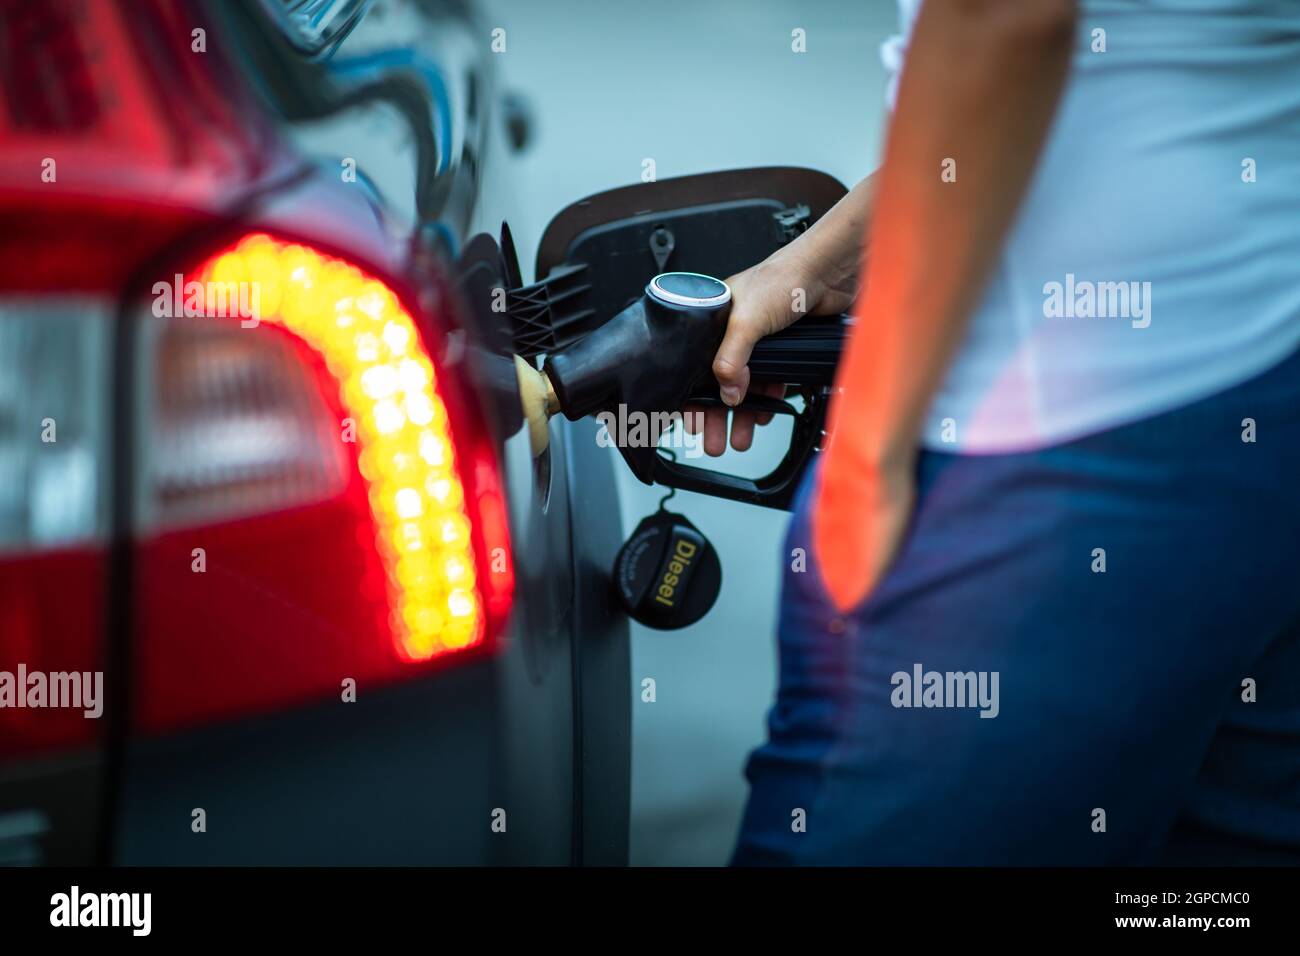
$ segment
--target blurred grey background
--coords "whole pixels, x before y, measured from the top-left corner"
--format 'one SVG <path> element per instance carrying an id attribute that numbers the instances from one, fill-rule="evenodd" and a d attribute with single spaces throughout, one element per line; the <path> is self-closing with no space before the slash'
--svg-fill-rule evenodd
<path id="1" fill-rule="evenodd" d="M 498 56 L 505 85 L 523 94 L 535 110 L 536 137 L 523 157 L 517 214 L 509 221 L 528 282 L 539 237 L 550 217 L 575 200 L 609 188 L 640 182 L 643 159 L 653 158 L 659 179 L 700 172 L 763 165 L 802 165 L 828 172 L 850 186 L 876 166 L 880 152 L 885 82 L 878 47 L 898 27 L 895 0 L 661 0 L 655 3 L 596 3 L 584 0 L 487 0 L 489 27 L 506 29 L 506 51 Z M 723 864 L 728 858 L 747 793 L 742 771 L 747 754 L 764 737 L 764 717 L 775 687 L 774 617 L 786 515 L 682 493 L 669 506 L 689 516 L 714 543 L 723 564 L 723 589 L 715 607 L 700 623 L 677 632 L 659 632 L 633 626 L 633 777 L 631 861 L 634 865 Z M 589 515 L 588 520 L 620 520 L 626 533 L 655 508 L 663 491 L 636 482 L 618 459 L 622 515 Z M 717 467 L 745 474 L 763 473 L 780 457 L 784 436 L 773 426 L 744 458 L 730 451 Z M 645 676 L 657 681 L 657 702 L 642 703 L 639 688 Z M 806 52 L 792 53 L 792 30 L 805 30 Z"/>

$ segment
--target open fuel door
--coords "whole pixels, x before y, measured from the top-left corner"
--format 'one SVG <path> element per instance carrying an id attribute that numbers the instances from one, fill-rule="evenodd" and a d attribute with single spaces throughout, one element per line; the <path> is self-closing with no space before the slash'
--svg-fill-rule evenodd
<path id="1" fill-rule="evenodd" d="M 664 272 L 690 272 L 723 279 L 763 259 L 798 236 L 848 192 L 835 178 L 813 170 L 791 167 L 768 167 L 697 175 L 623 187 L 591 196 L 564 209 L 550 222 L 539 245 L 535 284 L 510 289 L 506 297 L 516 352 L 528 359 L 565 350 L 641 299 L 650 280 Z M 771 507 L 788 508 L 801 475 L 820 446 L 832 380 L 847 322 L 843 317 L 802 320 L 783 333 L 764 340 L 755 351 L 750 367 L 755 379 L 785 382 L 795 402 L 761 398 L 746 400 L 748 408 L 794 418 L 790 447 L 778 466 L 765 477 L 744 478 L 672 461 L 653 448 L 619 448 L 639 480 Z M 695 368 L 691 405 L 720 404 L 715 382 Z M 695 356 L 706 370 L 712 355 Z"/>

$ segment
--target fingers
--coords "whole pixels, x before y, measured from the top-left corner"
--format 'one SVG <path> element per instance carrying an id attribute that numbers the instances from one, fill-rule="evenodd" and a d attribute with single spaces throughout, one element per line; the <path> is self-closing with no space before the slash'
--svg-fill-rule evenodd
<path id="1" fill-rule="evenodd" d="M 714 407 L 688 406 L 684 411 L 684 428 L 693 435 L 703 432 L 703 449 L 708 456 L 717 457 L 725 453 L 728 442 L 728 417 L 730 413 L 730 447 L 742 452 L 751 449 L 756 426 L 768 424 L 773 418 L 772 413 L 758 413 L 746 410 L 731 411 L 724 407 Z M 778 383 L 761 383 L 754 386 L 754 394 L 778 398 L 783 397 L 787 387 Z"/>
<path id="2" fill-rule="evenodd" d="M 748 388 L 750 375 L 747 364 L 755 342 L 762 337 L 734 315 L 729 322 L 724 337 L 713 362 L 712 371 L 719 384 L 721 398 L 727 405 L 736 406 L 742 401 Z"/>
<path id="3" fill-rule="evenodd" d="M 719 394 L 725 405 L 734 408 L 743 402 L 751 383 L 748 365 L 755 343 L 765 335 L 790 323 L 792 317 L 781 314 L 785 306 L 785 284 L 767 279 L 760 281 L 754 279 L 765 267 L 761 264 L 728 279 L 737 303 L 729 318 L 725 334 L 713 361 L 712 370 L 719 386 Z M 705 415 L 703 448 L 707 454 L 715 457 L 726 452 L 728 433 L 727 420 L 728 408 L 709 408 Z M 770 422 L 772 415 L 737 410 L 731 414 L 730 445 L 736 451 L 747 451 L 751 446 L 756 425 Z M 785 393 L 782 385 L 763 384 L 755 387 L 755 394 L 779 397 Z M 751 285 L 757 294 L 751 296 Z"/>
<path id="4" fill-rule="evenodd" d="M 725 453 L 727 441 L 727 426 L 728 408 L 715 408 L 706 409 L 704 420 L 704 431 L 703 446 L 706 454 L 712 457 L 717 457 Z"/>
<path id="5" fill-rule="evenodd" d="M 737 410 L 732 414 L 731 437 L 731 447 L 737 451 L 746 451 L 751 448 L 756 426 L 766 425 L 772 421 L 774 413 Z M 753 386 L 751 393 L 766 397 L 783 398 L 787 389 L 782 383 L 760 383 Z"/>
<path id="6" fill-rule="evenodd" d="M 778 398 L 783 398 L 786 393 L 786 386 L 780 383 L 763 383 L 755 388 L 758 393 L 766 397 Z M 757 424 L 762 425 L 766 425 L 770 423 L 774 417 L 772 413 L 757 413 Z"/>
<path id="7" fill-rule="evenodd" d="M 719 384 L 719 395 L 727 405 L 736 406 L 742 402 L 748 390 L 750 374 L 747 364 L 754 345 L 760 336 L 752 332 L 743 321 L 733 315 L 713 363 L 712 370 Z M 709 456 L 718 456 L 725 452 L 727 441 L 727 409 L 710 409 L 706 418 L 704 449 Z M 755 420 L 753 414 L 748 412 L 735 412 L 731 427 L 731 446 L 738 451 L 746 451 L 751 445 Z"/>
<path id="8" fill-rule="evenodd" d="M 733 413 L 730 439 L 731 447 L 737 451 L 747 451 L 751 446 L 756 422 L 754 413 L 742 410 L 738 410 Z"/>

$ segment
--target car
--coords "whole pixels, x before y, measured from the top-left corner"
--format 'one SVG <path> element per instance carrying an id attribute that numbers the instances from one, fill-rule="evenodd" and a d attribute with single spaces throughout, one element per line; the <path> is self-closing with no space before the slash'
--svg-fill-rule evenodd
<path id="1" fill-rule="evenodd" d="M 632 184 L 561 209 L 540 241 L 535 280 L 525 284 L 510 232 L 513 160 L 532 135 L 527 105 L 498 86 L 491 28 L 456 0 L 50 0 L 4 6 L 0 115 L 0 824 L 0 862 L 56 865 L 619 864 L 627 862 L 632 688 L 626 615 L 613 597 L 609 568 L 622 541 L 614 468 L 594 421 L 552 419 L 547 450 L 534 458 L 520 412 L 514 353 L 533 361 L 591 331 L 667 266 L 726 276 L 789 240 L 844 193 L 836 181 L 808 170 L 762 169 Z"/>

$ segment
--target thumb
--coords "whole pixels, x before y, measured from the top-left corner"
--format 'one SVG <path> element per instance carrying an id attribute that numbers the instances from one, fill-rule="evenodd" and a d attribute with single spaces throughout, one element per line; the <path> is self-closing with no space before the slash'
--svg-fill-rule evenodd
<path id="1" fill-rule="evenodd" d="M 720 386 L 720 396 L 727 405 L 734 406 L 739 404 L 744 398 L 749 385 L 750 373 L 747 365 L 754 346 L 761 335 L 748 324 L 734 318 L 729 322 L 723 339 L 712 365 L 712 371 Z"/>

